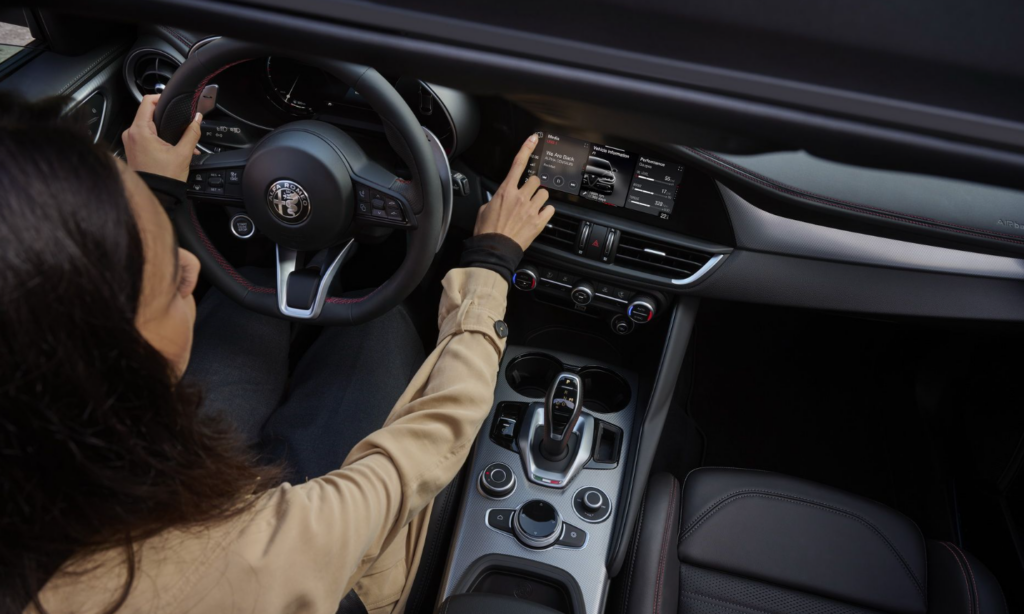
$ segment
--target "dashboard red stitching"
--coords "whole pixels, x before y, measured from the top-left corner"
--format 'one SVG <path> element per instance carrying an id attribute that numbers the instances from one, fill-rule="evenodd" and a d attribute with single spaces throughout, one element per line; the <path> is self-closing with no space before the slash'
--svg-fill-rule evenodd
<path id="1" fill-rule="evenodd" d="M 834 198 L 817 196 L 803 190 L 785 185 L 750 170 L 720 159 L 709 152 L 684 146 L 683 148 L 730 172 L 740 172 L 749 175 L 751 181 L 773 190 L 836 208 L 863 213 L 899 222 L 907 223 L 931 229 L 940 229 L 978 238 L 990 239 L 1024 245 L 1024 241 L 1015 235 L 971 227 L 910 214 L 906 214 Z"/>

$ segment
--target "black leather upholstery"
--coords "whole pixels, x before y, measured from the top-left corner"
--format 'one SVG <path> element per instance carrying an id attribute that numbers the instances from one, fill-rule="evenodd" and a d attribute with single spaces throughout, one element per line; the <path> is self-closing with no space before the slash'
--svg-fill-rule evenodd
<path id="1" fill-rule="evenodd" d="M 539 604 L 511 597 L 482 593 L 468 593 L 453 596 L 446 600 L 438 610 L 438 614 L 559 614 L 558 611 Z"/>
<path id="2" fill-rule="evenodd" d="M 897 512 L 875 502 L 808 481 L 773 473 L 748 470 L 707 468 L 691 472 L 682 488 L 679 519 L 666 519 L 680 495 L 677 480 L 664 474 L 651 478 L 629 561 L 618 584 L 623 587 L 619 610 L 627 612 L 726 614 L 740 612 L 822 614 L 858 614 L 862 612 L 1006 614 L 1006 605 L 997 582 L 982 564 L 953 544 L 925 540 L 914 523 Z M 677 558 L 669 562 L 662 557 L 666 535 L 677 542 Z M 679 600 L 670 606 L 664 594 L 674 586 Z M 675 584 L 666 578 L 674 573 Z"/>
<path id="3" fill-rule="evenodd" d="M 678 585 L 678 563 L 675 559 L 676 539 L 679 528 L 680 493 L 681 489 L 678 480 L 669 474 L 663 473 L 652 477 L 642 503 L 634 537 L 622 571 L 624 582 L 610 598 L 611 603 L 620 603 L 620 612 L 642 612 L 656 614 L 672 614 L 676 612 Z"/>

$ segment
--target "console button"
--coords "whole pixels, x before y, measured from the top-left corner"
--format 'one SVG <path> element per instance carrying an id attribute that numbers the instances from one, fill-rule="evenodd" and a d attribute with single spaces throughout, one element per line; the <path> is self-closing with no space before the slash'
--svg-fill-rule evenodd
<path id="1" fill-rule="evenodd" d="M 624 335 L 631 333 L 633 331 L 635 324 L 630 318 L 622 314 L 617 314 L 612 318 L 611 323 L 612 330 L 617 334 Z"/>
<path id="2" fill-rule="evenodd" d="M 587 533 L 582 529 L 574 526 L 568 523 L 563 523 L 564 529 L 561 537 L 555 545 L 570 548 L 581 548 L 586 544 L 587 538 Z"/>
<path id="3" fill-rule="evenodd" d="M 596 259 L 600 259 L 604 252 L 607 240 L 608 228 L 604 226 L 595 224 L 592 229 L 587 239 L 583 255 L 588 258 Z"/>
<path id="4" fill-rule="evenodd" d="M 573 508 L 577 515 L 586 522 L 597 523 L 604 521 L 609 517 L 611 510 L 611 504 L 606 494 L 599 489 L 591 487 L 585 487 L 576 492 L 573 498 Z"/>
<path id="5" fill-rule="evenodd" d="M 487 516 L 487 524 L 493 528 L 503 532 L 512 533 L 512 518 L 514 513 L 514 509 L 493 509 L 488 511 Z"/>
<path id="6" fill-rule="evenodd" d="M 511 468 L 503 463 L 497 462 L 489 465 L 481 472 L 479 483 L 480 489 L 486 496 L 497 499 L 502 499 L 511 495 L 515 488 L 516 482 L 515 476 Z"/>

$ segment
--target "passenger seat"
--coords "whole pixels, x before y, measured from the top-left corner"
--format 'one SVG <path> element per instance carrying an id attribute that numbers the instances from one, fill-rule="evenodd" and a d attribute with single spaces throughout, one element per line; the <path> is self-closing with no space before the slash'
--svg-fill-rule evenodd
<path id="1" fill-rule="evenodd" d="M 1007 605 L 996 580 L 979 561 L 952 543 L 924 539 L 918 527 L 905 516 L 878 503 L 815 483 L 779 474 L 741 469 L 701 468 L 690 473 L 682 487 L 671 474 L 657 474 L 650 481 L 621 579 L 619 605 L 622 612 L 661 614 L 864 614 L 871 612 L 914 614 L 1007 614 Z"/>

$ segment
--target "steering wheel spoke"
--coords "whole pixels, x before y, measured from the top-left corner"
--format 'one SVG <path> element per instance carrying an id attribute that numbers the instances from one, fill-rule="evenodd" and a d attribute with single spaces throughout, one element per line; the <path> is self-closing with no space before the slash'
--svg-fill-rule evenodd
<path id="1" fill-rule="evenodd" d="M 249 149 L 239 149 L 212 154 L 201 154 L 193 158 L 187 183 L 187 193 L 191 199 L 227 206 L 243 207 L 243 192 L 242 179 L 249 155 Z"/>
<path id="2" fill-rule="evenodd" d="M 281 314 L 295 319 L 314 320 L 319 317 L 328 298 L 329 289 L 337 274 L 347 260 L 354 254 L 358 244 L 352 238 L 344 243 L 315 253 L 301 251 L 277 245 L 277 289 L 278 307 Z"/>

